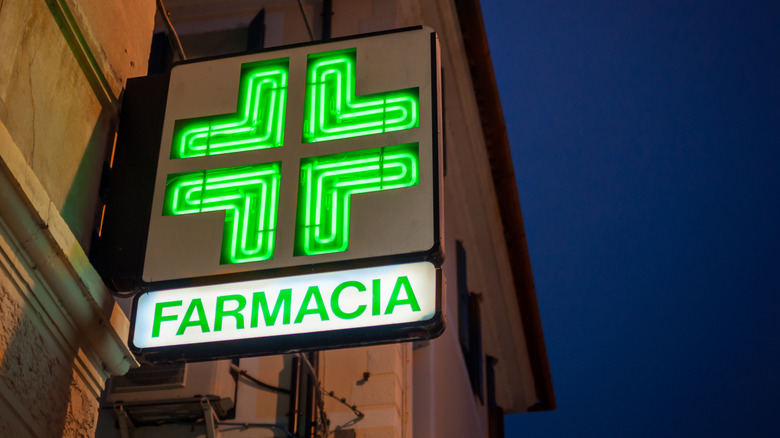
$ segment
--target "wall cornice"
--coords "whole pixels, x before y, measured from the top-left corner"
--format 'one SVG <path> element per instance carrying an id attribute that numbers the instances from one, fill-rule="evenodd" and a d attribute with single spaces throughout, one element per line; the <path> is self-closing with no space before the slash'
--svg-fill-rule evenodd
<path id="1" fill-rule="evenodd" d="M 84 362 L 85 368 L 94 368 L 91 385 L 101 388 L 105 379 L 111 375 L 121 375 L 137 364 L 127 345 L 129 322 L 90 263 L 86 255 L 31 168 L 27 164 L 4 125 L 0 122 L 0 215 L 2 222 L 5 258 L 11 266 L 5 269 L 20 273 L 13 282 L 17 291 L 38 314 L 62 345 L 76 355 L 76 361 Z"/>

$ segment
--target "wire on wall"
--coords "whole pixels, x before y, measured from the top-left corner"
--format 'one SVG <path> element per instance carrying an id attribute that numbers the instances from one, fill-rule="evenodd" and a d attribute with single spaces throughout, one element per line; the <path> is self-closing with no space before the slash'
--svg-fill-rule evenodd
<path id="1" fill-rule="evenodd" d="M 348 408 L 355 414 L 356 418 L 348 424 L 352 424 L 364 418 L 365 414 L 358 409 L 356 405 L 351 405 L 347 403 L 345 398 L 336 396 L 334 391 L 328 391 L 320 381 L 317 376 L 313 366 L 309 361 L 305 354 L 298 353 L 298 356 L 305 366 L 308 372 L 314 380 L 316 389 L 321 395 L 319 403 L 320 419 L 319 423 L 324 429 L 324 436 L 329 436 L 328 425 L 329 422 L 324 411 L 324 396 L 329 396 Z"/>
<path id="2" fill-rule="evenodd" d="M 242 376 L 259 387 L 272 392 L 286 394 L 290 394 L 290 390 L 283 388 L 274 386 L 266 383 L 249 374 L 246 370 L 241 369 L 234 364 L 230 364 L 230 370 L 238 376 Z"/>
<path id="3" fill-rule="evenodd" d="M 178 35 L 175 30 L 169 18 L 168 13 L 164 5 L 162 0 L 157 0 L 157 9 L 166 25 L 169 31 L 169 38 L 173 47 L 176 51 L 179 57 L 182 61 L 187 60 L 180 40 Z"/>
<path id="4" fill-rule="evenodd" d="M 297 0 L 298 5 L 303 19 L 307 30 L 311 41 L 315 40 L 313 33 L 306 15 L 302 4 L 301 0 Z M 160 1 L 162 0 L 157 0 Z"/>

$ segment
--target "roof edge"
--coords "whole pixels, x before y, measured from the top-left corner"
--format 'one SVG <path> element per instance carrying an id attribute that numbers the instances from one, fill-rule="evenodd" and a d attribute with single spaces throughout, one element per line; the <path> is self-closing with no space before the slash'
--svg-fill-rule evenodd
<path id="1" fill-rule="evenodd" d="M 479 111 L 495 190 L 508 250 L 511 269 L 530 358 L 538 400 L 537 404 L 528 407 L 528 411 L 554 410 L 556 406 L 551 373 L 546 350 L 525 232 L 508 137 L 479 0 L 454 0 Z"/>

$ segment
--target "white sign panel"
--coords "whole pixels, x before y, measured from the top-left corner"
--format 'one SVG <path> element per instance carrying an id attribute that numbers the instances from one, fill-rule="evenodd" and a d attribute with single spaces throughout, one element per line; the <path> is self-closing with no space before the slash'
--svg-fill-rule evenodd
<path id="1" fill-rule="evenodd" d="M 144 349 L 239 340 L 260 339 L 289 335 L 421 322 L 434 319 L 437 309 L 437 273 L 434 265 L 427 262 L 414 263 L 325 273 L 148 292 L 140 296 L 136 304 L 136 318 L 132 339 L 135 349 Z"/>
<path id="2" fill-rule="evenodd" d="M 440 252 L 440 138 L 439 134 L 438 43 L 431 28 L 412 30 L 176 65 L 171 70 L 142 277 L 147 285 L 256 271 Z"/>

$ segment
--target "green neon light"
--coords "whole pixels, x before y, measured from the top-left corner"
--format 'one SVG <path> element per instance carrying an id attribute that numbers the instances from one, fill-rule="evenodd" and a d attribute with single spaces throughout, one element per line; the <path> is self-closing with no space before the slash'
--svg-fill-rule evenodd
<path id="1" fill-rule="evenodd" d="M 173 174 L 168 175 L 163 206 L 163 215 L 180 215 L 216 211 L 225 211 L 225 219 L 220 264 L 253 262 L 267 260 L 273 257 L 281 168 L 280 162 L 269 163 Z"/>
<path id="2" fill-rule="evenodd" d="M 413 88 L 359 96 L 355 96 L 356 48 L 309 55 L 308 62 L 303 131 L 303 141 L 307 143 L 339 139 L 415 128 L 419 126 L 419 88 Z"/>
<path id="3" fill-rule="evenodd" d="M 175 121 L 171 153 L 171 159 L 189 158 L 241 152 L 282 146 L 283 140 L 288 74 L 288 58 L 242 64 L 237 109 L 235 113 L 179 120 Z"/>
<path id="4" fill-rule="evenodd" d="M 294 256 L 311 255 L 346 251 L 348 247 L 350 208 L 350 197 L 354 194 L 373 192 L 413 186 L 419 183 L 419 150 L 417 143 L 406 144 L 316 157 L 302 158 L 300 168 L 300 182 Z"/>

